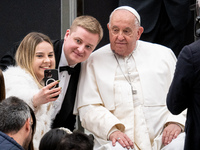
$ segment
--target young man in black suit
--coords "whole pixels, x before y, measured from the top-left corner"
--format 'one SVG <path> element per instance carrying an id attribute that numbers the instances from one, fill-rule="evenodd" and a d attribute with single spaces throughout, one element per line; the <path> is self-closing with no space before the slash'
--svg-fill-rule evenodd
<path id="1" fill-rule="evenodd" d="M 56 60 L 56 67 L 59 72 L 59 77 L 60 81 L 59 86 L 62 87 L 62 91 L 57 100 L 53 103 L 54 111 L 52 118 L 53 121 L 52 128 L 65 127 L 73 131 L 75 127 L 76 117 L 73 113 L 74 102 L 75 100 L 76 92 L 79 76 L 81 65 L 80 63 L 86 60 L 90 55 L 97 45 L 101 40 L 103 36 L 103 32 L 102 28 L 100 24 L 94 17 L 90 16 L 80 16 L 75 19 L 71 25 L 70 29 L 67 30 L 63 40 L 57 40 L 53 42 Z M 1 58 L 0 63 L 0 69 L 4 70 L 10 65 L 14 65 L 15 61 L 14 57 L 17 47 L 10 51 Z"/>

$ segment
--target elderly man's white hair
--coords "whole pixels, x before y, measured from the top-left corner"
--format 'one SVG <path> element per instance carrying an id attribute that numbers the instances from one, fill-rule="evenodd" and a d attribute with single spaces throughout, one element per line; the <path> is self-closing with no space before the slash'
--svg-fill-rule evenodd
<path id="1" fill-rule="evenodd" d="M 110 16 L 110 20 L 111 18 L 113 13 L 117 10 L 124 10 L 122 9 L 127 10 L 130 12 L 137 18 L 139 24 L 139 26 L 141 21 L 140 20 L 140 16 L 137 11 L 133 8 L 129 6 L 121 6 L 119 7 L 114 10 L 113 11 Z M 109 22 L 110 22 L 110 21 L 109 20 Z"/>

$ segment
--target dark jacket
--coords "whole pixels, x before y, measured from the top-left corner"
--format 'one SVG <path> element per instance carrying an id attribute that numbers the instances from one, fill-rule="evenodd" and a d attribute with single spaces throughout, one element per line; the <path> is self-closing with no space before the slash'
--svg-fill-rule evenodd
<path id="1" fill-rule="evenodd" d="M 187 116 L 185 128 L 186 135 L 185 146 L 185 150 L 199 150 L 200 148 L 200 94 L 200 40 L 197 41 L 189 45 L 184 47 L 179 55 L 173 80 L 167 97 L 167 104 L 168 108 L 172 114 L 180 114 L 183 110 L 187 109 Z"/>
<path id="2" fill-rule="evenodd" d="M 0 150 L 24 150 L 22 146 L 20 145 L 12 138 L 0 131 Z"/>
<path id="3" fill-rule="evenodd" d="M 75 67 L 77 70 L 77 72 L 76 73 L 71 75 L 69 83 L 65 97 L 61 107 L 60 111 L 56 116 L 55 120 L 53 122 L 53 128 L 61 127 L 65 127 L 73 131 L 75 127 L 76 117 L 77 116 L 73 115 L 73 111 L 76 94 L 77 87 L 80 71 L 81 64 L 80 63 L 75 66 Z M 54 46 L 54 50 L 56 59 L 56 68 L 58 68 L 58 66 L 60 59 L 62 50 L 63 40 L 58 40 L 53 42 Z"/>

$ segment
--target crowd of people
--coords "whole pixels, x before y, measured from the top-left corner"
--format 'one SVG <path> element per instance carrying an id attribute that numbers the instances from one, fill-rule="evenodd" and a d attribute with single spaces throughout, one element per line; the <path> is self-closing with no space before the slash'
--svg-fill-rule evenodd
<path id="1" fill-rule="evenodd" d="M 67 30 L 63 40 L 51 40 L 47 35 L 37 32 L 31 32 L 24 37 L 22 41 L 0 59 L 0 82 L 1 86 L 0 105 L 0 149 L 39 150 L 116 150 L 132 149 L 137 150 L 180 150 L 199 149 L 200 145 L 198 141 L 200 138 L 198 131 L 200 109 L 198 100 L 199 96 L 200 62 L 198 59 L 200 55 L 198 51 L 200 42 L 197 41 L 183 48 L 180 53 L 178 59 L 171 48 L 155 43 L 141 40 L 144 29 L 141 23 L 142 18 L 135 8 L 128 6 L 119 6 L 111 12 L 107 26 L 109 33 L 110 43 L 94 51 L 96 47 L 103 37 L 103 30 L 99 21 L 93 17 L 88 15 L 83 15 L 75 18 L 69 30 Z M 47 69 L 57 69 L 59 79 L 47 85 L 44 82 L 44 71 Z M 81 126 L 88 132 L 79 132 L 75 126 L 77 115 L 80 117 Z"/>

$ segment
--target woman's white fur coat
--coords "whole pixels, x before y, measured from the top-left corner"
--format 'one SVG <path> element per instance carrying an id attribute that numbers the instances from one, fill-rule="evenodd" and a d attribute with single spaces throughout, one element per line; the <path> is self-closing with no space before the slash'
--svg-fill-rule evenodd
<path id="1" fill-rule="evenodd" d="M 15 96 L 23 100 L 34 110 L 37 122 L 36 123 L 36 131 L 33 140 L 33 142 L 35 150 L 37 150 L 39 146 L 39 143 L 43 135 L 50 130 L 51 122 L 51 118 L 52 108 L 51 103 L 44 104 L 35 108 L 34 107 L 32 101 L 33 96 L 37 93 L 38 93 L 40 89 L 39 88 L 31 75 L 24 70 L 19 67 L 9 67 L 3 74 L 5 79 L 6 95 L 6 97 Z"/>

